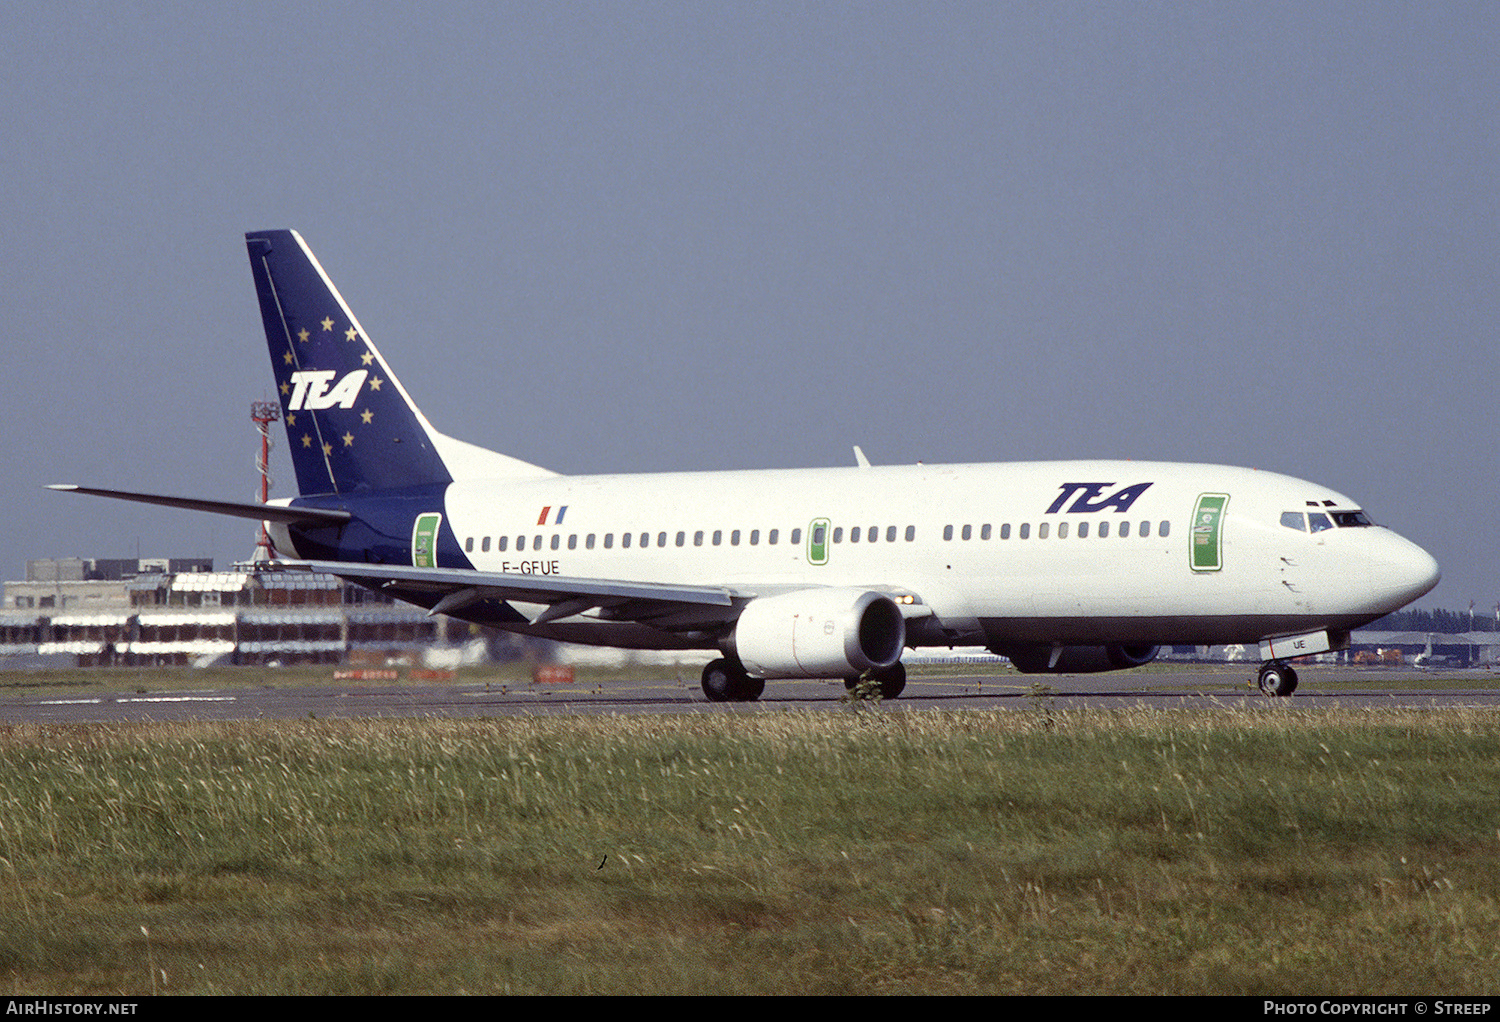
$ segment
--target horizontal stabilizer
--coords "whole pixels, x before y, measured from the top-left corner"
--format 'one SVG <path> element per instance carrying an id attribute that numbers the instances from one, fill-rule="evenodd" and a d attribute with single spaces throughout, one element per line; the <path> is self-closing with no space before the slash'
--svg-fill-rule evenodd
<path id="1" fill-rule="evenodd" d="M 51 484 L 47 488 L 58 491 L 73 492 L 256 520 L 272 521 L 284 524 L 317 525 L 340 525 L 350 520 L 351 516 L 347 511 L 243 502 L 232 502 L 83 487 L 69 484 Z"/>

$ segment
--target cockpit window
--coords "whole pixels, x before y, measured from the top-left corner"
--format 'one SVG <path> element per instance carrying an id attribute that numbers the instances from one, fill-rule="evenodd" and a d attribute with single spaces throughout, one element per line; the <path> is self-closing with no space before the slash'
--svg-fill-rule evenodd
<path id="1" fill-rule="evenodd" d="M 1340 511 L 1285 512 L 1281 513 L 1280 522 L 1282 526 L 1299 531 L 1315 533 L 1334 528 L 1361 527 L 1369 527 L 1375 525 L 1363 511 Z"/>

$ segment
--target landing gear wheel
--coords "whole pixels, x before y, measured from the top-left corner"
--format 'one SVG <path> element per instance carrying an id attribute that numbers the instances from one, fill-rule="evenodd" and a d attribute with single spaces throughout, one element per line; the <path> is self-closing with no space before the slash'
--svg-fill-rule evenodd
<path id="1" fill-rule="evenodd" d="M 1297 672 L 1287 664 L 1272 662 L 1266 664 L 1261 668 L 1258 679 L 1258 684 L 1261 691 L 1268 696 L 1283 697 L 1292 695 L 1298 684 Z"/>
<path id="2" fill-rule="evenodd" d="M 874 669 L 870 672 L 880 688 L 881 700 L 896 699 L 904 689 L 907 675 L 904 665 L 898 661 L 895 665 L 881 669 Z M 843 678 L 846 690 L 853 692 L 863 676 L 855 676 Z"/>
<path id="3" fill-rule="evenodd" d="M 905 688 L 907 677 L 905 665 L 899 661 L 887 668 L 876 670 L 875 675 L 879 683 L 883 700 L 889 700 L 897 698 Z"/>
<path id="4" fill-rule="evenodd" d="M 709 701 L 716 702 L 741 701 L 753 701 L 758 699 L 764 690 L 764 679 L 751 678 L 740 664 L 721 657 L 707 664 L 702 673 L 702 688 Z"/>

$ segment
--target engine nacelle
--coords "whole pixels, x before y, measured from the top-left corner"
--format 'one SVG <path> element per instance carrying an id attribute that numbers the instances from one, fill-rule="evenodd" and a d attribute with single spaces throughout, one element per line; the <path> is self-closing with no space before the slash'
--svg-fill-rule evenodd
<path id="1" fill-rule="evenodd" d="M 1013 666 L 1022 673 L 1081 674 L 1135 668 L 1151 662 L 1158 656 L 1160 646 L 1141 644 L 1111 644 L 1103 646 L 1063 646 L 1054 665 L 1052 664 L 1053 647 L 1046 644 L 1027 643 L 996 646 L 993 651 L 1010 659 Z"/>
<path id="2" fill-rule="evenodd" d="M 856 676 L 869 669 L 890 667 L 899 660 L 905 641 L 905 622 L 897 605 L 888 597 L 858 588 L 824 588 L 805 590 L 752 600 L 740 615 L 731 638 L 732 651 L 751 676 L 766 678 L 816 678 Z"/>

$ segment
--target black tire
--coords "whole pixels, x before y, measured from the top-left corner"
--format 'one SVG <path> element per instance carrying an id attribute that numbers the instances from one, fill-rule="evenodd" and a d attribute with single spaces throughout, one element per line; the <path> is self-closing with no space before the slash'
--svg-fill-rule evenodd
<path id="1" fill-rule="evenodd" d="M 1259 688 L 1264 694 L 1274 697 L 1288 697 L 1296 690 L 1298 681 L 1297 672 L 1289 665 L 1277 663 L 1268 663 L 1262 667 L 1258 679 Z"/>
<path id="2" fill-rule="evenodd" d="M 876 670 L 876 678 L 880 685 L 882 700 L 889 700 L 897 698 L 905 688 L 907 677 L 905 665 L 899 661 L 887 668 Z"/>
<path id="3" fill-rule="evenodd" d="M 735 675 L 728 660 L 720 658 L 710 662 L 703 670 L 701 678 L 702 689 L 710 702 L 727 702 L 733 699 Z"/>
<path id="4" fill-rule="evenodd" d="M 719 658 L 709 663 L 703 670 L 701 682 L 704 693 L 710 702 L 756 701 L 764 691 L 765 679 L 751 678 L 740 664 L 726 658 Z"/>
<path id="5" fill-rule="evenodd" d="M 897 698 L 904 689 L 907 676 L 904 664 L 898 662 L 890 667 L 882 669 L 874 669 L 872 673 L 880 688 L 880 696 L 882 700 Z M 852 693 L 861 680 L 862 675 L 843 678 L 845 689 Z"/>

